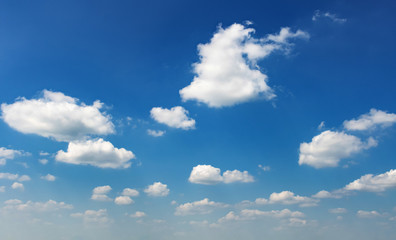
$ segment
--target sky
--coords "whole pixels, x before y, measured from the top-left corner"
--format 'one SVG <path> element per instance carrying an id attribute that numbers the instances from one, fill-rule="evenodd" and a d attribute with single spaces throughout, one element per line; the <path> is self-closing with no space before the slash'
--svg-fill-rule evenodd
<path id="1" fill-rule="evenodd" d="M 0 9 L 0 239 L 62 240 L 149 239 L 188 239 L 245 240 L 262 239 L 387 240 L 396 234 L 396 166 L 395 162 L 396 122 L 396 61 L 395 4 L 391 1 L 168 1 L 39 1 L 1 1 Z"/>

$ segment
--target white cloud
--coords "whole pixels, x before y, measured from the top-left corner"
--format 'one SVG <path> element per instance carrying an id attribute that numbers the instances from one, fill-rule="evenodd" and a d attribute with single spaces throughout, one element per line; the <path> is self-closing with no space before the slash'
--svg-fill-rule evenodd
<path id="1" fill-rule="evenodd" d="M 27 134 L 36 134 L 45 137 L 53 138 L 58 141 L 70 141 L 84 138 L 89 135 L 105 135 L 114 133 L 114 127 L 109 116 L 104 113 L 100 112 L 103 104 L 99 101 L 95 101 L 92 105 L 87 105 L 83 103 L 79 103 L 78 99 L 67 96 L 60 92 L 55 92 L 43 90 L 41 98 L 33 99 L 20 98 L 12 104 L 7 104 L 3 103 L 1 106 L 2 114 L 2 119 L 11 127 L 20 132 Z"/>
<path id="2" fill-rule="evenodd" d="M 208 214 L 212 212 L 217 208 L 223 208 L 228 206 L 227 204 L 211 201 L 207 198 L 206 198 L 202 200 L 189 203 L 182 204 L 177 207 L 175 213 L 175 215 L 182 216 L 189 215 L 204 214 Z"/>
<path id="3" fill-rule="evenodd" d="M 372 218 L 381 216 L 381 214 L 380 214 L 376 211 L 368 211 L 360 210 L 357 212 L 357 216 L 361 218 Z"/>
<path id="4" fill-rule="evenodd" d="M 312 196 L 312 197 L 321 199 L 330 198 L 334 198 L 338 199 L 342 197 L 342 191 L 338 190 L 340 191 L 329 192 L 325 190 L 322 190 L 320 191 Z"/>
<path id="5" fill-rule="evenodd" d="M 354 119 L 346 121 L 345 120 L 343 124 L 345 129 L 352 131 L 356 131 L 371 130 L 375 129 L 377 127 L 381 127 L 383 128 L 388 127 L 396 123 L 396 114 L 384 112 L 384 111 L 373 109 L 371 109 L 369 113 L 361 115 L 358 119 Z"/>
<path id="6" fill-rule="evenodd" d="M 240 172 L 242 171 L 236 170 L 231 171 L 229 170 L 225 171 L 222 176 L 219 168 L 216 168 L 210 165 L 196 165 L 192 170 L 190 175 L 189 180 L 192 183 L 209 185 L 223 183 L 244 182 L 242 183 L 254 182 L 254 178 L 246 171 Z"/>
<path id="7" fill-rule="evenodd" d="M 359 138 L 352 135 L 349 135 L 343 132 L 335 132 L 328 130 L 314 137 L 310 143 L 301 143 L 300 146 L 299 165 L 306 164 L 316 168 L 334 167 L 338 166 L 339 161 L 363 150 L 373 147 L 377 145 L 377 141 L 372 138 L 368 139 L 367 143 L 362 142 Z"/>
<path id="8" fill-rule="evenodd" d="M 318 125 L 317 129 L 320 130 L 324 128 L 325 126 L 325 122 L 323 121 Z"/>
<path id="9" fill-rule="evenodd" d="M 253 100 L 261 97 L 269 100 L 275 97 L 273 91 L 267 84 L 267 76 L 258 69 L 255 62 L 266 57 L 276 50 L 281 51 L 289 51 L 291 44 L 287 41 L 292 38 L 309 38 L 308 34 L 300 30 L 294 33 L 288 28 L 282 28 L 279 34 L 269 35 L 265 38 L 257 39 L 252 36 L 255 30 L 236 23 L 225 29 L 219 27 L 217 32 L 213 36 L 208 44 L 198 44 L 198 53 L 201 60 L 193 65 L 195 74 L 196 74 L 190 85 L 184 88 L 179 91 L 182 101 L 193 100 L 206 104 L 210 107 L 220 107 L 231 106 L 236 104 Z"/>
<path id="10" fill-rule="evenodd" d="M 159 137 L 163 136 L 166 132 L 167 131 L 157 130 L 148 129 L 147 132 L 148 135 L 155 137 Z"/>
<path id="11" fill-rule="evenodd" d="M 46 159 L 40 159 L 38 160 L 42 165 L 46 165 L 48 162 L 48 160 Z"/>
<path id="12" fill-rule="evenodd" d="M 320 200 L 313 199 L 313 198 L 296 195 L 292 192 L 288 191 L 283 191 L 279 193 L 275 193 L 275 192 L 271 194 L 268 200 L 264 198 L 257 198 L 255 202 L 257 204 L 284 204 L 286 205 L 299 204 L 299 206 L 304 207 L 316 206 L 319 201 Z"/>
<path id="13" fill-rule="evenodd" d="M 9 149 L 2 147 L 0 147 L 0 166 L 6 164 L 6 160 L 11 160 L 18 156 L 24 155 L 24 153 L 22 151 L 18 150 Z"/>
<path id="14" fill-rule="evenodd" d="M 146 213 L 145 213 L 141 211 L 136 211 L 135 213 L 130 215 L 130 217 L 137 218 L 141 218 L 146 216 Z"/>
<path id="15" fill-rule="evenodd" d="M 82 218 L 85 223 L 102 224 L 106 224 L 111 222 L 111 219 L 108 218 L 107 209 L 101 209 L 96 211 L 94 210 L 87 210 L 83 213 L 74 213 L 70 215 L 71 217 L 78 218 Z"/>
<path id="16" fill-rule="evenodd" d="M 373 192 L 381 192 L 385 191 L 390 188 L 395 188 L 396 186 L 396 169 L 391 169 L 389 171 L 379 175 L 367 174 L 345 186 L 345 189 L 348 190 L 364 191 Z"/>
<path id="17" fill-rule="evenodd" d="M 335 208 L 333 209 L 329 209 L 329 213 L 336 214 L 342 214 L 347 212 L 347 209 L 343 208 Z"/>
<path id="18" fill-rule="evenodd" d="M 39 153 L 40 156 L 46 156 L 51 155 L 47 152 L 41 151 Z"/>
<path id="19" fill-rule="evenodd" d="M 127 196 L 134 197 L 139 196 L 139 192 L 137 190 L 129 188 L 125 188 L 122 193 L 122 195 Z"/>
<path id="20" fill-rule="evenodd" d="M 24 185 L 23 184 L 18 182 L 14 182 L 11 186 L 12 189 L 17 189 L 24 190 Z"/>
<path id="21" fill-rule="evenodd" d="M 271 167 L 269 166 L 264 166 L 260 164 L 257 166 L 265 172 L 272 170 L 271 169 Z"/>
<path id="22" fill-rule="evenodd" d="M 134 201 L 128 196 L 118 196 L 120 197 L 115 197 L 117 198 L 113 201 L 118 205 L 128 205 L 134 203 Z"/>
<path id="23" fill-rule="evenodd" d="M 191 118 L 188 117 L 188 111 L 182 107 L 181 106 L 177 106 L 170 109 L 163 108 L 159 107 L 155 107 L 150 110 L 151 118 L 158 122 L 166 125 L 173 128 L 179 128 L 185 130 L 194 129 L 195 127 L 195 120 Z"/>
<path id="24" fill-rule="evenodd" d="M 46 202 L 38 202 L 28 201 L 24 204 L 21 200 L 15 199 L 10 199 L 5 202 L 5 206 L 4 209 L 8 210 L 29 211 L 44 212 L 57 211 L 63 209 L 72 209 L 73 207 L 72 205 L 64 203 L 65 202 L 59 202 L 52 200 L 50 200 Z"/>
<path id="25" fill-rule="evenodd" d="M 57 161 L 62 162 L 79 165 L 90 165 L 95 166 L 101 168 L 127 168 L 131 166 L 130 160 L 136 157 L 132 152 L 127 150 L 123 148 L 115 148 L 111 142 L 105 141 L 102 139 L 94 139 L 96 140 L 78 141 L 74 142 L 70 142 L 68 146 L 67 153 L 62 150 L 58 151 L 55 158 Z"/>
<path id="26" fill-rule="evenodd" d="M 91 200 L 98 201 L 112 201 L 112 199 L 106 195 L 113 189 L 108 185 L 104 185 L 106 186 L 99 186 L 93 189 L 93 193 L 91 197 Z"/>
<path id="27" fill-rule="evenodd" d="M 18 180 L 22 182 L 23 181 L 29 181 L 32 179 L 27 175 L 24 175 L 20 176 Z"/>
<path id="28" fill-rule="evenodd" d="M 237 215 L 232 211 L 230 212 L 225 216 L 219 219 L 218 222 L 221 223 L 229 221 L 239 221 L 254 220 L 261 217 L 282 218 L 299 218 L 304 217 L 304 213 L 297 211 L 292 211 L 288 209 L 278 210 L 267 211 L 263 211 L 255 209 L 242 209 L 239 215 Z"/>
<path id="29" fill-rule="evenodd" d="M 144 191 L 147 195 L 155 197 L 163 197 L 168 195 L 170 191 L 167 186 L 166 184 L 162 184 L 161 182 L 156 182 L 151 185 L 148 186 Z"/>
<path id="30" fill-rule="evenodd" d="M 320 18 L 327 18 L 334 22 L 339 23 L 344 23 L 348 20 L 345 18 L 338 18 L 336 15 L 329 12 L 324 12 L 324 13 L 319 10 L 316 10 L 314 13 L 313 18 L 312 16 L 312 21 L 316 21 Z"/>
<path id="31" fill-rule="evenodd" d="M 45 175 L 47 176 L 41 176 L 41 180 L 42 179 L 49 181 L 55 181 L 56 179 L 56 177 L 50 174 Z"/>

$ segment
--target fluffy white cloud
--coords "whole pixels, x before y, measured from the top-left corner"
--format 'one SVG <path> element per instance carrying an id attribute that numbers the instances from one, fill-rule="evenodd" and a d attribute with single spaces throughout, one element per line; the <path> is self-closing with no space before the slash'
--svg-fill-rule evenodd
<path id="1" fill-rule="evenodd" d="M 167 131 L 157 130 L 148 129 L 147 132 L 148 135 L 155 137 L 159 137 L 163 136 L 166 132 Z"/>
<path id="2" fill-rule="evenodd" d="M 85 223 L 102 224 L 106 224 L 111 222 L 111 219 L 108 218 L 107 209 L 101 209 L 96 211 L 94 210 L 87 210 L 83 213 L 74 213 L 70 215 L 71 217 L 78 218 L 82 218 L 84 222 Z"/>
<path id="3" fill-rule="evenodd" d="M 151 185 L 148 186 L 144 191 L 147 195 L 155 197 L 163 197 L 168 195 L 170 191 L 167 186 L 166 184 L 162 184 L 161 182 L 156 182 Z"/>
<path id="4" fill-rule="evenodd" d="M 341 198 L 343 194 L 342 195 L 343 191 L 341 190 L 330 192 L 329 192 L 325 190 L 322 190 L 320 191 L 312 196 L 312 197 L 321 199 L 330 198 L 337 198 L 335 199 Z"/>
<path id="5" fill-rule="evenodd" d="M 223 183 L 244 182 L 242 183 L 254 182 L 254 178 L 246 171 L 232 170 L 234 171 L 227 170 L 221 176 L 221 172 L 219 168 L 216 168 L 210 165 L 196 165 L 192 170 L 190 175 L 189 180 L 192 183 L 209 185 Z"/>
<path id="6" fill-rule="evenodd" d="M 396 114 L 384 112 L 384 111 L 373 109 L 371 109 L 369 113 L 361 115 L 356 119 L 349 120 L 344 122 L 343 124 L 345 129 L 353 131 L 373 130 L 377 127 L 381 127 L 383 128 L 388 127 L 396 123 Z"/>
<path id="7" fill-rule="evenodd" d="M 79 165 L 90 165 L 95 166 L 101 168 L 128 168 L 131 164 L 130 160 L 136 157 L 132 152 L 127 150 L 123 148 L 115 148 L 111 142 L 105 141 L 102 139 L 94 139 L 96 140 L 91 140 L 70 142 L 68 146 L 67 153 L 62 150 L 58 151 L 55 158 L 57 161 L 62 162 Z"/>
<path id="8" fill-rule="evenodd" d="M 357 216 L 361 218 L 372 218 L 381 216 L 381 214 L 376 211 L 368 211 L 360 210 L 357 212 Z"/>
<path id="9" fill-rule="evenodd" d="M 190 85 L 184 88 L 179 91 L 182 101 L 193 100 L 207 104 L 210 107 L 218 107 L 231 106 L 240 103 L 249 101 L 261 97 L 268 100 L 275 97 L 273 91 L 267 84 L 267 76 L 260 71 L 256 65 L 256 61 L 266 57 L 276 50 L 288 50 L 291 45 L 288 40 L 292 38 L 309 38 L 308 34 L 300 30 L 294 33 L 288 28 L 282 28 L 279 34 L 269 35 L 265 38 L 257 39 L 252 36 L 255 30 L 236 23 L 224 29 L 220 26 L 208 44 L 198 44 L 198 53 L 200 57 L 200 62 L 194 64 L 194 71 L 196 75 Z"/>
<path id="10" fill-rule="evenodd" d="M 17 150 L 9 149 L 2 147 L 0 147 L 0 166 L 6 164 L 6 160 L 11 160 L 18 156 L 24 155 L 25 154 L 21 151 Z"/>
<path id="11" fill-rule="evenodd" d="M 122 193 L 123 196 L 127 196 L 134 197 L 139 196 L 139 192 L 137 190 L 129 188 L 125 188 Z"/>
<path id="12" fill-rule="evenodd" d="M 50 200 L 46 202 L 38 202 L 28 201 L 24 204 L 21 200 L 15 199 L 11 199 L 4 202 L 5 206 L 3 209 L 8 210 L 29 211 L 44 212 L 57 211 L 63 209 L 72 209 L 73 207 L 72 205 L 64 203 L 65 202 L 59 202 L 52 200 Z"/>
<path id="13" fill-rule="evenodd" d="M 377 175 L 369 174 L 365 175 L 358 179 L 352 182 L 345 186 L 345 189 L 348 190 L 367 191 L 372 192 L 382 192 L 390 188 L 392 188 L 396 187 L 396 169 L 392 169 L 382 174 Z"/>
<path id="14" fill-rule="evenodd" d="M 130 217 L 137 218 L 141 218 L 147 215 L 145 214 L 147 213 L 145 213 L 141 211 L 136 211 L 135 213 L 130 215 Z"/>
<path id="15" fill-rule="evenodd" d="M 48 181 L 55 181 L 56 179 L 56 177 L 50 174 L 45 175 L 47 176 L 43 176 L 40 178 Z"/>
<path id="16" fill-rule="evenodd" d="M 314 15 L 312 17 L 312 21 L 316 21 L 321 18 L 325 18 L 329 19 L 334 22 L 339 23 L 344 23 L 348 20 L 345 18 L 338 18 L 336 15 L 329 12 L 322 12 L 319 10 L 315 10 Z"/>
<path id="17" fill-rule="evenodd" d="M 183 216 L 188 215 L 204 214 L 208 214 L 210 213 L 217 208 L 223 208 L 228 206 L 227 204 L 211 201 L 207 198 L 206 198 L 202 200 L 189 203 L 182 204 L 177 207 L 175 213 L 175 215 Z"/>
<path id="18" fill-rule="evenodd" d="M 87 105 L 83 103 L 79 103 L 78 99 L 67 96 L 60 92 L 55 92 L 43 90 L 41 98 L 35 99 L 18 98 L 13 104 L 7 104 L 3 103 L 1 106 L 2 114 L 2 119 L 11 127 L 25 134 L 36 134 L 45 137 L 53 138 L 58 141 L 68 141 L 81 139 L 89 135 L 104 135 L 114 133 L 114 127 L 109 116 L 104 113 L 100 112 L 103 104 L 99 101 L 95 101 L 92 105 Z"/>
<path id="19" fill-rule="evenodd" d="M 283 191 L 279 193 L 272 193 L 269 198 L 268 200 L 264 198 L 257 198 L 255 202 L 257 204 L 283 204 L 288 205 L 295 204 L 299 204 L 299 206 L 303 207 L 316 206 L 319 201 L 319 200 L 308 197 L 307 197 L 296 195 L 292 192 L 288 191 Z"/>
<path id="20" fill-rule="evenodd" d="M 18 182 L 14 182 L 11 186 L 12 189 L 17 189 L 24 190 L 24 185 L 23 184 Z"/>
<path id="21" fill-rule="evenodd" d="M 117 198 L 113 201 L 118 205 L 128 205 L 133 203 L 134 201 L 128 196 L 118 196 L 120 197 L 115 197 Z"/>
<path id="22" fill-rule="evenodd" d="M 93 195 L 92 193 L 91 199 L 95 201 L 112 201 L 112 199 L 106 195 L 113 189 L 108 185 L 104 185 L 106 186 L 99 186 L 93 189 Z"/>
<path id="23" fill-rule="evenodd" d="M 151 118 L 158 122 L 166 125 L 173 128 L 179 128 L 185 130 L 194 129 L 195 127 L 195 120 L 191 118 L 188 117 L 188 111 L 182 107 L 181 106 L 177 106 L 170 109 L 163 108 L 159 107 L 155 107 L 150 110 Z"/>
<path id="24" fill-rule="evenodd" d="M 232 211 L 230 212 L 225 216 L 219 219 L 218 222 L 221 223 L 229 221 L 237 221 L 254 220 L 260 217 L 284 218 L 299 218 L 304 217 L 304 213 L 297 211 L 292 211 L 288 209 L 278 210 L 267 211 L 263 211 L 255 209 L 242 209 L 239 215 L 237 215 Z"/>
<path id="25" fill-rule="evenodd" d="M 341 132 L 336 132 L 328 130 L 314 137 L 310 143 L 301 143 L 300 146 L 299 165 L 306 164 L 316 168 L 332 167 L 336 167 L 341 159 L 349 157 L 354 154 L 366 149 L 373 147 L 377 145 L 377 141 L 372 138 L 368 139 L 367 143 L 362 142 L 358 137 Z"/>

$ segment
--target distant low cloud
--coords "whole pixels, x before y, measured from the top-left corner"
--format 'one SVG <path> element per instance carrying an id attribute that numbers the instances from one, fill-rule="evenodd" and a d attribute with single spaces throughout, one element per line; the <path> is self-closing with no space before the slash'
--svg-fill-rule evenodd
<path id="1" fill-rule="evenodd" d="M 234 171 L 226 170 L 221 176 L 221 172 L 219 168 L 216 168 L 210 165 L 198 165 L 193 168 L 190 174 L 189 181 L 192 183 L 210 185 L 221 183 L 227 183 L 241 182 L 245 183 L 254 182 L 254 178 L 246 171 L 232 170 Z"/>
<path id="2" fill-rule="evenodd" d="M 347 212 L 347 209 L 343 208 L 335 208 L 333 209 L 329 209 L 329 213 L 336 214 L 342 214 Z"/>
<path id="3" fill-rule="evenodd" d="M 58 141 L 65 141 L 80 140 L 91 135 L 105 135 L 114 133 L 114 126 L 109 116 L 99 110 L 104 106 L 100 101 L 96 101 L 91 105 L 87 105 L 83 103 L 79 103 L 78 99 L 67 96 L 60 92 L 54 92 L 43 89 L 42 97 L 35 99 L 18 98 L 14 103 L 10 104 L 3 103 L 1 106 L 2 118 L 9 126 L 20 132 L 27 134 L 36 134 L 45 137 L 52 138 Z"/>
<path id="4" fill-rule="evenodd" d="M 147 195 L 155 197 L 163 197 L 168 195 L 170 191 L 167 186 L 167 185 L 160 182 L 156 182 L 151 185 L 148 186 L 144 191 Z"/>
<path id="5" fill-rule="evenodd" d="M 111 168 L 115 169 L 120 168 L 129 168 L 131 164 L 130 160 L 136 157 L 132 152 L 127 150 L 123 148 L 115 148 L 111 142 L 105 141 L 102 139 L 95 139 L 91 140 L 70 142 L 68 148 L 66 152 L 62 150 L 58 151 L 55 158 L 57 162 L 61 162 L 78 165 L 90 165 L 101 168 Z"/>
<path id="6" fill-rule="evenodd" d="M 4 205 L 3 209 L 6 210 L 28 211 L 41 212 L 51 212 L 60 210 L 64 209 L 68 210 L 73 209 L 73 205 L 67 204 L 63 202 L 58 202 L 53 200 L 49 200 L 46 202 L 38 202 L 28 201 L 24 204 L 21 200 L 15 199 L 11 199 L 4 202 L 5 207 Z"/>
<path id="7" fill-rule="evenodd" d="M 342 132 L 338 132 L 327 130 L 318 135 L 314 137 L 310 143 L 300 143 L 299 165 L 305 164 L 317 168 L 334 167 L 338 166 L 340 160 L 351 156 L 364 150 L 368 149 L 377 145 L 377 141 L 370 137 L 366 143 L 361 141 L 358 137 Z"/>
<path id="8" fill-rule="evenodd" d="M 258 98 L 269 100 L 275 97 L 274 91 L 267 85 L 268 76 L 261 72 L 257 66 L 256 62 L 268 56 L 275 51 L 288 53 L 292 45 L 289 41 L 296 38 L 309 39 L 309 33 L 299 30 L 292 32 L 289 27 L 282 28 L 278 34 L 270 34 L 266 37 L 258 39 L 253 37 L 255 30 L 252 28 L 248 28 L 241 24 L 236 23 L 224 29 L 220 26 L 217 31 L 213 36 L 209 43 L 198 45 L 199 62 L 193 65 L 195 76 L 192 83 L 179 91 L 181 97 L 183 101 L 193 100 L 215 108 L 230 106 L 241 103 L 251 101 Z"/>
<path id="9" fill-rule="evenodd" d="M 322 18 L 330 19 L 332 21 L 336 23 L 344 23 L 348 20 L 345 18 L 340 18 L 335 14 L 333 14 L 329 12 L 321 12 L 320 10 L 316 10 L 314 13 L 314 15 L 312 17 L 312 21 L 317 21 Z"/>
<path id="10" fill-rule="evenodd" d="M 379 217 L 382 215 L 376 211 L 368 211 L 360 210 L 357 212 L 357 216 L 361 218 L 372 218 Z"/>
<path id="11" fill-rule="evenodd" d="M 135 213 L 130 215 L 130 217 L 135 218 L 141 218 L 146 216 L 146 213 L 141 211 L 136 211 Z"/>
<path id="12" fill-rule="evenodd" d="M 348 120 L 343 123 L 345 129 L 349 130 L 350 131 L 358 131 L 373 130 L 377 128 L 377 127 L 384 128 L 389 127 L 396 123 L 396 114 L 391 113 L 387 113 L 387 112 L 375 109 L 371 109 L 369 113 L 361 115 L 356 119 Z"/>
<path id="13" fill-rule="evenodd" d="M 82 218 L 85 224 L 107 224 L 112 222 L 112 221 L 108 216 L 107 209 L 100 209 L 98 210 L 86 210 L 85 212 L 81 213 L 74 213 L 70 215 L 71 217 L 78 218 Z"/>
<path id="14" fill-rule="evenodd" d="M 20 176 L 19 174 L 15 174 L 9 173 L 0 172 L 0 179 L 15 180 L 17 180 L 21 182 L 26 181 L 30 181 L 31 179 L 28 175 L 24 175 Z"/>
<path id="15" fill-rule="evenodd" d="M 182 107 L 181 106 L 177 106 L 170 109 L 163 108 L 159 107 L 156 107 L 152 108 L 150 112 L 151 116 L 154 120 L 158 122 L 166 125 L 173 128 L 177 128 L 185 130 L 195 129 L 195 120 L 189 117 L 188 116 L 188 111 Z"/>
<path id="16" fill-rule="evenodd" d="M 259 218 L 267 217 L 272 218 L 299 218 L 304 217 L 304 213 L 297 211 L 292 211 L 288 209 L 278 210 L 267 211 L 263 211 L 255 209 L 242 209 L 239 214 L 235 214 L 234 210 L 230 212 L 227 215 L 219 219 L 218 222 L 221 223 L 232 221 L 240 221 L 255 220 Z"/>
<path id="17" fill-rule="evenodd" d="M 175 215 L 182 216 L 190 215 L 203 214 L 208 214 L 214 211 L 215 209 L 228 207 L 229 205 L 222 203 L 211 201 L 207 198 L 204 198 L 203 200 L 182 204 L 177 207 L 175 213 Z"/>

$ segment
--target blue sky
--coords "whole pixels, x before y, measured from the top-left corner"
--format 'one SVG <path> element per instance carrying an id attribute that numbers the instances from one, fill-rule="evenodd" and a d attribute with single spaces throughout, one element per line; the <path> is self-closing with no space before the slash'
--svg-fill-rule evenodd
<path id="1" fill-rule="evenodd" d="M 396 232 L 396 168 L 394 159 L 396 136 L 395 71 L 395 4 L 391 1 L 198 1 L 151 1 L 147 2 L 113 1 L 14 1 L 0 3 L 0 99 L 1 107 L 0 136 L 0 239 L 187 239 L 390 239 Z"/>

